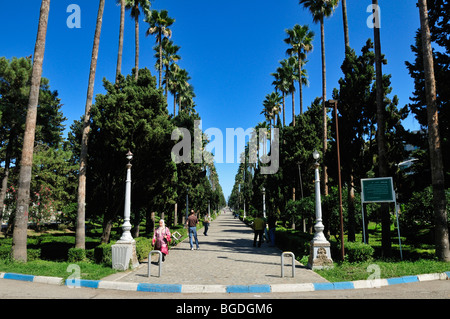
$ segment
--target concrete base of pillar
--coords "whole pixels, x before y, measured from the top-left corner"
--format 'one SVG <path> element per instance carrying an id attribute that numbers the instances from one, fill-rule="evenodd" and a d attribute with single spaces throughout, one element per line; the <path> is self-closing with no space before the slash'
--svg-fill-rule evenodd
<path id="1" fill-rule="evenodd" d="M 317 269 L 322 269 L 333 268 L 333 262 L 331 256 L 330 248 L 330 244 L 328 241 L 324 242 L 321 241 L 319 242 L 312 240 L 310 246 L 310 254 L 307 267 L 314 270 Z"/>
<path id="2" fill-rule="evenodd" d="M 136 249 L 136 243 L 134 240 L 130 242 L 123 242 L 119 241 L 114 245 L 112 247 L 112 267 L 113 269 L 125 271 L 131 268 L 133 269 L 139 266 L 139 263 L 137 258 Z"/>

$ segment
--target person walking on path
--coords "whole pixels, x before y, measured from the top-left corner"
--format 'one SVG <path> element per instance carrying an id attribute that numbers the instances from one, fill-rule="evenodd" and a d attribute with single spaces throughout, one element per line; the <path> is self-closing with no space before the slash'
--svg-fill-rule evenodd
<path id="1" fill-rule="evenodd" d="M 188 229 L 189 234 L 189 238 L 190 246 L 191 250 L 193 250 L 193 237 L 194 237 L 197 251 L 199 249 L 199 245 L 197 235 L 197 231 L 196 227 L 199 222 L 196 216 L 195 215 L 194 210 L 191 210 L 190 214 L 186 222 Z"/>
<path id="2" fill-rule="evenodd" d="M 254 238 L 253 247 L 257 247 L 256 246 L 257 237 L 259 237 L 258 247 L 261 247 L 263 234 L 264 234 L 264 230 L 266 227 L 265 222 L 261 215 L 261 213 L 259 213 L 257 217 L 254 221 L 253 228 L 254 226 Z"/>
<path id="3" fill-rule="evenodd" d="M 203 222 L 204 228 L 204 235 L 207 236 L 207 234 L 209 227 L 211 219 L 209 214 L 207 213 L 204 218 Z"/>
<path id="4" fill-rule="evenodd" d="M 161 219 L 159 222 L 159 227 L 154 231 L 154 235 L 152 240 L 152 244 L 155 248 L 155 250 L 157 250 L 161 251 L 162 255 L 162 262 L 164 262 L 166 257 L 169 253 L 168 245 L 171 241 L 171 236 L 169 228 L 165 226 L 165 221 Z"/>

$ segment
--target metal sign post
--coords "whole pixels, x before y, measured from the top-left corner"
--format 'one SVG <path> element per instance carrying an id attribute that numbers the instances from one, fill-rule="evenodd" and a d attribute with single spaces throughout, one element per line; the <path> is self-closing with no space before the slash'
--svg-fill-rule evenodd
<path id="1" fill-rule="evenodd" d="M 383 177 L 381 178 L 373 178 L 361 179 L 361 198 L 362 210 L 363 232 L 364 243 L 366 243 L 365 225 L 364 216 L 364 203 L 388 202 L 392 202 L 395 204 L 395 208 L 397 223 L 399 241 L 401 260 L 402 258 L 402 248 L 401 244 L 400 231 L 398 219 L 398 208 L 396 200 L 396 196 L 393 185 L 393 181 L 392 177 Z"/>

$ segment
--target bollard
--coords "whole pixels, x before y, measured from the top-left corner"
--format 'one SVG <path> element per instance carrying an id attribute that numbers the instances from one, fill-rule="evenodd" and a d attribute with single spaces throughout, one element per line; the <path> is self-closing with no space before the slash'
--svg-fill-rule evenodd
<path id="1" fill-rule="evenodd" d="M 154 250 L 150 252 L 148 256 L 148 277 L 152 276 L 151 275 L 150 269 L 151 263 L 151 255 L 154 253 L 158 253 L 159 255 L 159 261 L 158 259 L 159 265 L 159 273 L 158 277 L 161 277 L 162 258 L 162 252 L 158 250 Z"/>
<path id="2" fill-rule="evenodd" d="M 292 258 L 292 276 L 294 279 L 295 275 L 295 257 L 293 253 L 291 252 L 283 252 L 281 255 L 281 276 L 283 279 L 284 275 L 284 256 L 287 255 L 291 256 Z"/>

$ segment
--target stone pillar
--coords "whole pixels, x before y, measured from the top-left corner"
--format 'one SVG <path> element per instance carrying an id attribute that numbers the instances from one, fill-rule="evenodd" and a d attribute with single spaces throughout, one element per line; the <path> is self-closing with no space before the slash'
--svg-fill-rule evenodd
<path id="1" fill-rule="evenodd" d="M 324 227 L 322 220 L 321 200 L 320 189 L 319 166 L 318 161 L 319 155 L 317 151 L 315 151 L 313 156 L 316 161 L 315 166 L 315 197 L 316 195 L 315 211 L 316 215 L 315 234 L 310 244 L 310 254 L 307 267 L 311 269 L 318 269 L 329 268 L 333 267 L 333 262 L 331 258 L 330 243 L 326 239 L 323 233 Z"/>

